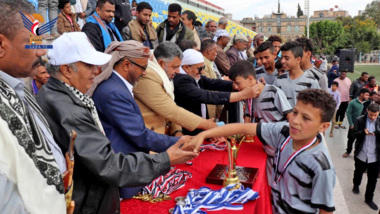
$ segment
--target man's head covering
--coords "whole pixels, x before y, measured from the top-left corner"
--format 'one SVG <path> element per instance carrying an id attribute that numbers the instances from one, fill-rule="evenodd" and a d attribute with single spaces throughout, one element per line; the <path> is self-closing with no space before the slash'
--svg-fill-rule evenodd
<path id="1" fill-rule="evenodd" d="M 215 34 L 214 38 L 213 39 L 216 43 L 218 39 L 220 37 L 230 37 L 229 33 L 225 30 L 221 29 L 218 29 Z"/>
<path id="2" fill-rule="evenodd" d="M 257 48 L 257 45 L 256 44 L 259 39 L 264 38 L 264 34 L 260 33 L 259 33 L 257 34 L 256 34 L 253 40 L 253 45 L 254 43 L 255 48 Z"/>
<path id="3" fill-rule="evenodd" d="M 69 64 L 74 63 L 80 61 L 88 64 L 95 65 L 102 65 L 106 63 L 111 59 L 110 55 L 95 50 L 93 46 L 90 42 L 85 33 L 81 32 L 73 32 L 69 33 L 65 33 L 55 40 L 52 44 L 53 48 L 48 51 L 48 55 L 49 63 L 53 65 L 58 65 Z"/>
<path id="4" fill-rule="evenodd" d="M 204 63 L 204 58 L 202 54 L 200 52 L 193 49 L 187 49 L 187 50 L 183 52 L 183 57 L 180 69 L 180 73 L 186 74 L 186 73 L 182 68 L 183 65 L 192 65 L 202 63 Z"/>
<path id="5" fill-rule="evenodd" d="M 235 41 L 240 40 L 244 40 L 242 41 L 248 42 L 248 38 L 243 34 L 235 34 L 230 40 L 228 44 L 227 45 L 224 50 L 227 51 L 230 47 L 234 45 Z"/>
<path id="6" fill-rule="evenodd" d="M 110 44 L 104 52 L 112 55 L 111 59 L 108 63 L 101 66 L 102 71 L 99 75 L 95 77 L 93 85 L 87 93 L 88 95 L 92 96 L 93 93 L 98 85 L 105 80 L 106 80 L 111 76 L 115 63 L 124 58 L 125 57 L 130 59 L 139 58 L 150 58 L 150 48 L 146 47 L 141 43 L 133 40 L 129 40 L 123 42 L 115 41 Z"/>

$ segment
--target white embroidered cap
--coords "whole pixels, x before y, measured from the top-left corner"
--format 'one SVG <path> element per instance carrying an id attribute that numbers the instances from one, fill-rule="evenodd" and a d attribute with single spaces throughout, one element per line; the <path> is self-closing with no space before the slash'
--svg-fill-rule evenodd
<path id="1" fill-rule="evenodd" d="M 111 55 L 107 54 L 97 51 L 90 42 L 88 38 L 85 33 L 81 32 L 72 32 L 68 33 L 64 33 L 52 43 L 53 48 L 48 51 L 48 55 L 49 63 L 53 65 L 60 65 L 74 63 L 80 61 L 88 64 L 95 65 L 102 65 L 106 63 L 111 59 Z"/>

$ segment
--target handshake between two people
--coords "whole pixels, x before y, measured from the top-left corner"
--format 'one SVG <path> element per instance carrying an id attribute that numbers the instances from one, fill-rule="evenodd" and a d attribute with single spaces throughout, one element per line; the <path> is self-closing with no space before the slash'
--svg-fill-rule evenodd
<path id="1" fill-rule="evenodd" d="M 199 149 L 202 144 L 204 141 L 204 137 L 200 134 L 196 135 L 198 136 L 189 136 L 187 135 L 183 136 L 173 145 L 166 151 L 168 154 L 170 159 L 170 163 L 171 165 L 180 164 L 184 163 L 193 159 L 199 155 Z M 226 140 L 223 138 L 214 138 L 213 141 L 218 143 L 219 142 L 223 142 Z"/>

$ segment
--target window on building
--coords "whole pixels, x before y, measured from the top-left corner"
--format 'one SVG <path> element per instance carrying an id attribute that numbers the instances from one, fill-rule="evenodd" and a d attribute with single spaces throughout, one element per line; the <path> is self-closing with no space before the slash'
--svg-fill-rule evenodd
<path id="1" fill-rule="evenodd" d="M 288 25 L 287 27 L 287 31 L 290 32 L 292 29 L 291 25 Z"/>
<path id="2" fill-rule="evenodd" d="M 272 31 L 272 27 L 270 26 L 267 27 L 267 32 L 271 32 Z"/>
<path id="3" fill-rule="evenodd" d="M 258 30 L 259 32 L 263 32 L 263 27 L 261 26 L 259 26 Z"/>
<path id="4" fill-rule="evenodd" d="M 297 24 L 294 29 L 296 30 L 294 31 L 299 31 L 299 26 Z"/>
<path id="5" fill-rule="evenodd" d="M 324 14 L 323 13 L 319 13 L 319 17 L 324 17 Z"/>

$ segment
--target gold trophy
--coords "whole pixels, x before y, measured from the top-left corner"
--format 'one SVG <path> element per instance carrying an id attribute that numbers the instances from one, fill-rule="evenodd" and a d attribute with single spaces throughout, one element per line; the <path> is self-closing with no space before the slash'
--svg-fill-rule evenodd
<path id="1" fill-rule="evenodd" d="M 237 156 L 241 145 L 245 138 L 245 136 L 239 135 L 235 135 L 227 138 L 228 151 L 228 155 L 229 163 L 227 172 L 224 180 L 223 185 L 225 187 L 231 184 L 236 184 L 240 184 L 239 177 L 237 176 L 236 165 Z M 239 188 L 240 186 L 241 185 L 236 185 L 235 188 Z"/>

